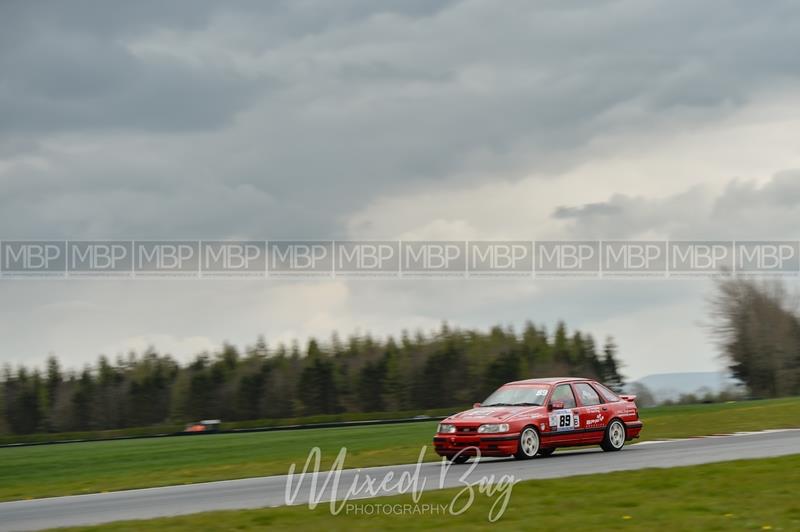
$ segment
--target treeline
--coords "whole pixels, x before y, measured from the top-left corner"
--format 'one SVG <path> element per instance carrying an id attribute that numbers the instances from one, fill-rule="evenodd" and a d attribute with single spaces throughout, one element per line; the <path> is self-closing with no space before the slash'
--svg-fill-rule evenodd
<path id="1" fill-rule="evenodd" d="M 597 347 L 592 336 L 578 331 L 569 333 L 562 322 L 551 336 L 544 328 L 528 323 L 521 333 L 497 326 L 486 332 L 452 329 L 444 324 L 438 332 L 429 335 L 404 333 L 399 339 L 376 340 L 367 335 L 342 341 L 335 335 L 326 345 L 311 339 L 302 351 L 297 343 L 269 350 L 263 338 L 242 352 L 229 344 L 213 355 L 204 352 L 184 366 L 152 349 L 141 355 L 131 353 L 112 362 L 104 355 L 81 371 L 64 371 L 56 357 L 49 358 L 45 368 L 4 367 L 0 387 L 0 432 L 20 434 L 112 429 L 213 418 L 231 421 L 348 412 L 373 412 L 456 407 L 482 400 L 501 383 L 525 378 L 570 375 L 594 377 L 617 389 L 624 385 L 612 339 Z"/>
<path id="2" fill-rule="evenodd" d="M 718 340 L 724 357 L 733 376 L 745 383 L 751 396 L 759 398 L 800 395 L 800 315 L 797 296 L 789 293 L 784 284 L 778 280 L 760 281 L 744 278 L 732 278 L 719 281 L 711 301 L 711 314 L 713 321 L 713 330 Z"/>

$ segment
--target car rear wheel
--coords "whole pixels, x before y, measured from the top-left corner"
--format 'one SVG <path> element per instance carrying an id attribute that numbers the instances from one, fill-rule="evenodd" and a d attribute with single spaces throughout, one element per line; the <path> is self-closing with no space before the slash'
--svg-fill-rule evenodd
<path id="1" fill-rule="evenodd" d="M 468 461 L 470 457 L 470 456 L 464 454 L 460 454 L 458 455 L 448 456 L 447 459 L 451 462 L 455 464 L 462 464 Z"/>
<path id="2" fill-rule="evenodd" d="M 619 420 L 614 419 L 607 427 L 601 446 L 604 451 L 618 451 L 623 448 L 626 438 L 626 430 L 624 424 Z"/>
<path id="3" fill-rule="evenodd" d="M 551 456 L 554 452 L 556 448 L 547 448 L 545 449 L 540 449 L 538 453 L 539 456 L 543 457 L 547 457 Z"/>
<path id="4" fill-rule="evenodd" d="M 518 449 L 514 456 L 518 459 L 530 459 L 536 456 L 539 451 L 539 447 L 540 443 L 539 436 L 535 428 L 528 426 L 521 432 L 518 444 Z"/>

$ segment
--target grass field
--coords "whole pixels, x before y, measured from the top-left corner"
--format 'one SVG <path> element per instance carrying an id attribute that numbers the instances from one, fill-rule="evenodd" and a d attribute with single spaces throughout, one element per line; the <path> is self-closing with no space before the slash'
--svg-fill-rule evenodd
<path id="1" fill-rule="evenodd" d="M 800 530 L 800 455 L 779 458 L 728 462 L 698 466 L 656 470 L 652 469 L 519 483 L 514 487 L 507 510 L 496 524 L 506 530 L 581 530 L 585 531 L 674 530 Z M 305 506 L 229 512 L 212 512 L 181 517 L 125 522 L 71 530 L 113 531 L 133 531 L 152 529 L 168 531 L 253 529 L 288 530 L 380 530 L 434 529 L 481 530 L 488 527 L 487 517 L 495 499 L 478 493 L 472 506 L 461 515 L 390 515 L 375 509 L 372 516 L 358 515 L 352 509 L 333 516 L 327 504 L 312 510 Z M 420 504 L 449 505 L 459 488 L 422 493 Z M 410 495 L 358 500 L 361 508 L 412 503 Z"/>
<path id="2" fill-rule="evenodd" d="M 323 467 L 329 466 L 342 445 L 348 448 L 347 468 L 415 462 L 422 445 L 428 446 L 426 458 L 432 460 L 436 458 L 429 447 L 436 423 L 422 422 L 413 424 L 301 430 L 293 431 L 96 442 L 0 449 L 0 501 L 178 484 L 286 473 L 290 463 L 304 461 L 311 447 L 319 446 L 323 453 Z M 800 427 L 800 398 L 709 405 L 675 406 L 644 410 L 641 415 L 645 423 L 642 440 L 775 428 Z"/>

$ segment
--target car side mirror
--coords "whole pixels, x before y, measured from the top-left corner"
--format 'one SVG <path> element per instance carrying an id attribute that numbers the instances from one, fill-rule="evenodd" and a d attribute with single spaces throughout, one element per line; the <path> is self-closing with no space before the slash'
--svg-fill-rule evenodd
<path id="1" fill-rule="evenodd" d="M 556 402 L 551 402 L 548 407 L 548 410 L 552 411 L 553 410 L 557 410 L 564 409 L 565 405 L 563 401 L 554 401 Z"/>
<path id="2" fill-rule="evenodd" d="M 473 404 L 473 408 L 477 408 L 481 407 L 481 403 L 477 402 Z"/>

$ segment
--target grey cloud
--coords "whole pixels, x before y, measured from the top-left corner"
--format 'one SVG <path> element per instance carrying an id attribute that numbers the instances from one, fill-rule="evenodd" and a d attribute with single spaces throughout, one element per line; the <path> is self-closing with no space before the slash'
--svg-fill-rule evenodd
<path id="1" fill-rule="evenodd" d="M 118 1 L 0 1 L 0 238 L 341 238 L 346 215 L 377 197 L 447 183 L 552 173 L 584 162 L 595 138 L 670 126 L 687 128 L 731 113 L 763 90 L 798 83 L 799 5 L 795 2 L 570 2 L 288 1 L 284 2 Z M 3 360 L 25 360 L 58 348 L 75 363 L 90 359 L 107 343 L 152 332 L 246 342 L 262 332 L 277 335 L 294 329 L 313 312 L 326 285 L 315 285 L 310 313 L 292 294 L 274 297 L 283 284 L 217 283 L 3 282 L 0 328 L 7 345 Z M 691 325 L 645 316 L 665 303 L 700 298 L 692 284 L 578 283 L 553 281 L 544 288 L 521 283 L 359 283 L 327 309 L 331 317 L 299 328 L 322 336 L 335 327 L 348 334 L 360 322 L 394 332 L 418 319 L 430 324 L 446 317 L 469 327 L 529 317 L 551 325 L 560 316 L 576 327 L 619 315 L 642 331 L 667 330 L 680 339 Z M 764 187 L 740 181 L 716 196 L 701 186 L 672 197 L 651 199 L 611 193 L 607 202 L 561 207 L 554 214 L 577 238 L 630 238 L 655 232 L 677 238 L 757 238 L 795 235 L 796 174 L 785 174 Z M 165 32 L 173 36 L 164 53 L 132 54 L 130 44 L 156 39 Z M 38 306 L 73 300 L 99 304 L 99 310 L 36 312 Z M 669 360 L 675 347 L 667 342 L 663 351 L 638 353 L 642 370 L 652 368 L 647 358 Z M 167 311 L 153 312 L 153 301 L 160 301 Z M 195 54 L 192 61 L 181 60 L 176 52 Z M 76 331 L 97 331 L 90 339 Z"/>
<path id="2" fill-rule="evenodd" d="M 630 349 L 631 337 L 603 323 L 612 316 L 641 325 L 646 338 L 667 326 L 647 314 L 689 301 L 688 310 L 696 313 L 707 285 L 698 283 L 609 280 L 597 282 L 551 280 L 533 285 L 531 281 L 419 280 L 400 283 L 354 281 L 336 289 L 323 281 L 315 281 L 316 288 L 299 282 L 225 280 L 188 282 L 104 281 L 67 281 L 0 282 L 2 301 L 19 301 L 17 305 L 0 305 L 0 327 L 5 349 L 0 354 L 0 362 L 41 364 L 49 353 L 57 354 L 69 367 L 80 367 L 102 353 L 113 356 L 119 351 L 107 351 L 108 345 L 118 345 L 122 354 L 132 347 L 121 344 L 125 339 L 142 336 L 208 337 L 215 346 L 227 340 L 239 346 L 252 342 L 263 333 L 273 348 L 288 330 L 302 342 L 308 334 L 326 341 L 335 328 L 342 337 L 353 333 L 399 336 L 403 329 L 433 331 L 446 319 L 452 326 L 485 328 L 497 324 L 512 324 L 519 332 L 527 318 L 551 331 L 560 318 L 571 327 L 592 333 L 598 342 L 613 334 L 620 344 L 624 359 L 637 372 L 646 372 L 666 356 L 674 344 L 638 352 Z M 683 332 L 696 328 L 689 313 L 670 323 Z M 186 361 L 197 350 L 174 354 Z M 332 289 L 337 294 L 332 301 L 324 296 Z M 317 314 L 327 318 L 318 324 L 312 320 Z M 156 349 L 168 348 L 156 341 Z M 75 334 L 89 329 L 93 334 Z"/>
<path id="3" fill-rule="evenodd" d="M 247 80 L 228 69 L 212 66 L 201 68 L 188 66 L 177 61 L 145 61 L 136 57 L 112 36 L 75 32 L 74 28 L 55 26 L 43 29 L 0 55 L 0 67 L 4 72 L 5 83 L 0 86 L 0 113 L 4 118 L 0 124 L 0 143 L 5 137 L 98 129 L 155 130 L 179 131 L 217 127 L 230 119 L 234 113 L 242 109 L 258 94 L 270 89 L 270 79 Z"/>
<path id="4" fill-rule="evenodd" d="M 568 234 L 576 238 L 634 239 L 647 235 L 659 235 L 664 238 L 681 239 L 730 239 L 734 240 L 761 239 L 797 239 L 800 235 L 797 230 L 797 220 L 800 215 L 800 170 L 788 170 L 778 173 L 762 185 L 753 181 L 731 180 L 721 192 L 715 195 L 707 187 L 695 186 L 679 194 L 661 198 L 634 197 L 623 194 L 615 194 L 608 201 L 576 207 L 562 206 L 555 210 L 551 217 L 566 221 Z"/>
<path id="5" fill-rule="evenodd" d="M 716 215 L 723 215 L 727 212 L 749 208 L 795 209 L 800 207 L 800 170 L 787 170 L 777 174 L 768 182 L 760 187 L 753 181 L 733 180 L 726 188 L 715 204 L 714 211 Z"/>
<path id="6" fill-rule="evenodd" d="M 27 132 L 48 133 L 99 128 L 181 131 L 219 127 L 251 104 L 256 96 L 265 97 L 276 81 L 268 76 L 244 77 L 230 65 L 204 64 L 190 67 L 179 61 L 136 57 L 126 47 L 126 43 L 164 29 L 180 33 L 207 30 L 219 17 L 234 16 L 241 22 L 251 19 L 257 22 L 237 29 L 247 33 L 258 51 L 359 20 L 379 12 L 392 12 L 408 16 L 427 16 L 448 5 L 441 2 L 389 2 L 379 7 L 363 2 L 320 3 L 240 1 L 224 5 L 209 1 L 143 2 L 105 2 L 98 0 L 79 0 L 74 2 L 5 2 L 0 7 L 0 34 L 4 45 L 0 50 L 0 66 L 6 83 L 0 84 L 0 135 L 12 135 Z"/>
<path id="7" fill-rule="evenodd" d="M 597 137 L 659 126 L 661 119 L 679 120 L 684 127 L 729 113 L 763 87 L 798 81 L 798 60 L 793 51 L 800 7 L 790 1 L 762 6 L 749 2 L 697 3 L 550 2 L 535 7 L 528 2 L 350 2 L 190 2 L 109 4 L 105 2 L 3 3 L 0 7 L 0 67 L 4 73 L 0 89 L 0 151 L 5 167 L 0 182 L 8 192 L 0 201 L 0 222 L 30 236 L 56 230 L 78 237 L 89 228 L 102 227 L 107 235 L 136 233 L 146 237 L 171 236 L 174 227 L 207 239 L 234 235 L 320 238 L 341 236 L 346 215 L 378 197 L 449 182 L 458 185 L 501 173 L 504 178 L 553 173 L 582 162 Z M 197 57 L 185 62 L 169 54 L 132 54 L 126 43 L 152 40 L 165 30 L 174 36 L 171 45 Z M 584 212 L 561 211 L 562 216 L 599 214 L 586 207 Z M 632 209 L 620 196 L 618 209 Z M 239 191 L 251 191 L 247 202 Z"/>
<path id="8" fill-rule="evenodd" d="M 586 217 L 607 216 L 618 214 L 622 211 L 621 206 L 610 203 L 591 203 L 578 207 L 570 207 L 560 206 L 553 212 L 553 217 L 559 219 L 574 219 Z"/>

